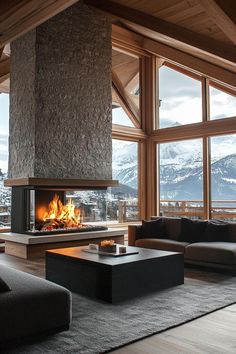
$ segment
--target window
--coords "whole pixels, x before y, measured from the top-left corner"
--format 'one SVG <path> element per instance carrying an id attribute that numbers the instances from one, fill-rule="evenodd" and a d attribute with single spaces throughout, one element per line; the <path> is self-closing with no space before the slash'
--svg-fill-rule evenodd
<path id="1" fill-rule="evenodd" d="M 122 102 L 118 95 L 116 93 L 114 89 L 112 87 L 112 123 L 115 124 L 127 126 L 132 127 L 134 127 L 134 125 L 122 106 Z"/>
<path id="2" fill-rule="evenodd" d="M 216 137 L 212 137 L 210 140 L 211 144 L 211 196 L 212 200 L 211 205 L 211 217 L 214 218 L 236 220 L 236 134 L 234 135 L 228 135 Z"/>
<path id="3" fill-rule="evenodd" d="M 7 178 L 8 168 L 8 147 L 9 125 L 9 94 L 0 94 L 0 110 L 1 114 L 0 121 L 0 228 L 10 227 L 10 217 L 11 195 L 10 188 L 4 188 L 4 179 Z"/>
<path id="4" fill-rule="evenodd" d="M 109 188 L 108 202 L 107 207 L 107 221 L 110 222 L 121 222 L 120 223 L 139 220 L 138 195 L 138 142 L 133 142 L 113 139 L 113 152 L 112 154 L 113 160 L 112 164 L 113 178 L 119 180 L 119 187 L 113 188 Z"/>
<path id="5" fill-rule="evenodd" d="M 140 92 L 139 73 L 140 69 L 139 58 L 128 53 L 121 52 L 113 48 L 112 53 L 112 101 L 113 105 L 112 114 L 112 118 L 113 124 L 118 124 L 131 127 L 140 126 L 140 112 L 139 108 L 140 104 Z"/>
<path id="6" fill-rule="evenodd" d="M 164 128 L 199 122 L 202 122 L 202 107 L 201 86 L 201 82 L 164 65 L 159 70 L 159 128 Z"/>
<path id="7" fill-rule="evenodd" d="M 210 95 L 210 119 L 213 120 L 236 116 L 236 97 L 216 88 L 212 86 L 209 87 Z"/>
<path id="8" fill-rule="evenodd" d="M 177 216 L 195 218 L 203 218 L 203 162 L 202 139 L 197 139 L 195 140 L 190 140 L 160 144 L 159 148 L 160 170 L 160 214 L 168 216 Z"/>

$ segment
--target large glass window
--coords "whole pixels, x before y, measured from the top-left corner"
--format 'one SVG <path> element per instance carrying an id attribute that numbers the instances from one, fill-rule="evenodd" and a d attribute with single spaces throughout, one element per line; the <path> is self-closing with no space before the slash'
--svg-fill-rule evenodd
<path id="1" fill-rule="evenodd" d="M 7 178 L 8 168 L 8 147 L 9 125 L 9 94 L 0 94 L 0 228 L 10 227 L 10 211 L 11 195 L 10 188 L 4 188 L 4 179 Z"/>
<path id="2" fill-rule="evenodd" d="M 159 128 L 164 128 L 199 122 L 202 122 L 202 105 L 201 86 L 201 82 L 164 65 L 159 70 Z"/>
<path id="3" fill-rule="evenodd" d="M 236 134 L 232 135 L 213 137 L 210 139 L 211 145 L 211 196 L 212 200 L 211 205 L 211 217 L 214 218 L 236 220 Z"/>
<path id="4" fill-rule="evenodd" d="M 112 123 L 115 124 L 122 125 L 130 127 L 135 127 L 133 123 L 123 107 L 125 105 L 123 105 L 121 100 L 118 95 L 115 91 L 113 87 L 112 89 Z"/>
<path id="5" fill-rule="evenodd" d="M 119 187 L 113 188 L 109 188 L 108 202 L 107 207 L 107 222 L 126 222 L 139 220 L 138 195 L 138 142 L 133 142 L 113 139 L 113 151 L 112 155 L 113 159 L 112 163 L 113 179 L 119 180 Z"/>
<path id="6" fill-rule="evenodd" d="M 160 214 L 168 216 L 177 216 L 195 218 L 203 218 L 203 162 L 202 139 L 193 139 L 195 140 L 190 140 L 160 144 L 159 148 L 160 170 Z"/>
<path id="7" fill-rule="evenodd" d="M 134 127 L 135 125 L 130 117 L 139 125 L 140 121 L 140 112 L 139 108 L 140 104 L 140 84 L 139 80 L 140 72 L 140 68 L 139 58 L 135 56 L 113 49 L 112 52 L 112 97 L 113 107 L 112 118 L 113 124 L 117 124 Z"/>
<path id="8" fill-rule="evenodd" d="M 125 92 L 137 107 L 139 107 L 140 86 L 139 81 L 139 58 L 131 55 L 127 53 L 116 51 L 118 50 L 112 49 L 112 70 L 115 75 L 119 81 L 118 84 L 121 83 L 122 87 L 123 87 Z"/>
<path id="9" fill-rule="evenodd" d="M 236 95 L 234 96 L 223 91 L 212 86 L 209 86 L 210 98 L 210 119 L 213 120 L 236 116 Z"/>

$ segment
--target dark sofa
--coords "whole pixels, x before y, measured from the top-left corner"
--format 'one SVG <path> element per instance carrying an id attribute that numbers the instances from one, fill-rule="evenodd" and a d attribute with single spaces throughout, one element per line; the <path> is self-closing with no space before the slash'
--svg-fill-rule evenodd
<path id="1" fill-rule="evenodd" d="M 0 307 L 1 311 L 0 332 L 0 347 L 34 338 L 35 336 L 46 335 L 63 330 L 68 329 L 71 319 L 71 293 L 66 289 L 58 285 L 32 275 L 1 265 L 0 266 L 0 278 L 1 282 L 0 293 Z M 4 289 L 4 286 L 9 289 Z"/>
<path id="2" fill-rule="evenodd" d="M 221 268 L 225 269 L 236 270 L 236 223 L 228 223 L 217 220 L 205 221 L 192 221 L 186 218 L 156 217 L 152 217 L 152 220 L 148 222 L 143 221 L 143 225 L 129 225 L 128 230 L 128 242 L 130 246 L 134 246 L 148 248 L 178 252 L 184 253 L 185 263 Z"/>

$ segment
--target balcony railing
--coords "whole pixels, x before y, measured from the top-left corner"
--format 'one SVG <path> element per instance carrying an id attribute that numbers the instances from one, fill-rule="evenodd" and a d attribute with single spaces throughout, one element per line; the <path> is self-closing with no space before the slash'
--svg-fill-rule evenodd
<path id="1" fill-rule="evenodd" d="M 160 214 L 164 216 L 172 216 L 187 217 L 195 219 L 204 218 L 204 212 L 203 201 L 197 200 L 160 200 Z M 236 220 L 236 200 L 213 200 L 211 208 L 211 217 L 214 218 L 223 219 Z"/>
<path id="2" fill-rule="evenodd" d="M 188 217 L 194 219 L 204 219 L 204 214 L 203 201 L 197 200 L 160 200 L 160 215 L 164 216 L 183 217 Z M 108 222 L 126 223 L 139 220 L 139 210 L 137 202 L 126 201 L 122 200 L 117 203 L 115 210 L 116 217 L 112 216 Z M 212 200 L 211 216 L 212 218 L 232 220 L 232 221 L 236 221 L 236 200 Z M 0 229 L 10 228 L 10 206 L 7 206 L 7 210 L 2 210 L 0 214 Z M 108 217 L 111 215 L 108 209 Z"/>

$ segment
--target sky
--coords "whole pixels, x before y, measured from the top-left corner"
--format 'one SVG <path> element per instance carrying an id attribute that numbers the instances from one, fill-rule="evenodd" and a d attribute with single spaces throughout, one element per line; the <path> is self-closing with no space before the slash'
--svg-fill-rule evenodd
<path id="1" fill-rule="evenodd" d="M 159 113 L 160 125 L 161 128 L 185 124 L 200 122 L 202 117 L 201 82 L 191 78 L 170 68 L 164 66 L 160 68 L 159 79 L 160 109 Z M 210 119 L 217 119 L 236 116 L 236 98 L 212 87 L 210 87 Z"/>
<path id="2" fill-rule="evenodd" d="M 9 95 L 7 94 L 0 94 L 0 168 L 2 172 L 6 173 L 8 168 L 8 144 L 9 124 Z"/>
<path id="3" fill-rule="evenodd" d="M 9 123 L 8 125 L 9 119 L 9 95 L 7 94 L 2 94 L 4 93 L 0 94 L 0 135 L 8 135 L 9 129 Z"/>

